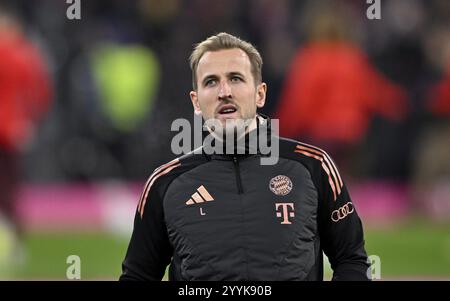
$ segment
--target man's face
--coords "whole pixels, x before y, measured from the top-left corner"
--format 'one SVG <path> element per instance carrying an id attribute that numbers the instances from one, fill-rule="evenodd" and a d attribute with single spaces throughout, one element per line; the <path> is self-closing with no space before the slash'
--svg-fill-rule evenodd
<path id="1" fill-rule="evenodd" d="M 246 53 L 242 49 L 235 48 L 210 52 L 206 52 L 201 58 L 198 64 L 197 71 L 197 90 L 189 92 L 193 105 L 196 114 L 201 114 L 205 120 L 214 119 L 219 119 L 223 126 L 227 120 L 232 119 L 241 119 L 245 120 L 254 118 L 256 114 L 256 109 L 264 106 L 267 88 L 265 82 L 256 86 L 254 78 L 251 72 L 251 63 Z"/>

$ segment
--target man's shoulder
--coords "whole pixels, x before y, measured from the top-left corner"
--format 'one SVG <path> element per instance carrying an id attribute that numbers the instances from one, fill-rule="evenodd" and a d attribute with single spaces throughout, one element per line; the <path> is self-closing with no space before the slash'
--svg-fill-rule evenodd
<path id="1" fill-rule="evenodd" d="M 161 179 L 167 179 L 176 177 L 191 169 L 196 167 L 207 162 L 208 161 L 201 151 L 201 149 L 196 149 L 186 154 L 176 158 L 156 168 L 151 175 L 150 178 L 155 178 L 157 177 Z"/>
<path id="2" fill-rule="evenodd" d="M 324 161 L 332 161 L 330 156 L 328 155 L 326 151 L 314 145 L 305 143 L 300 141 L 288 138 L 283 137 L 279 137 L 280 156 L 285 158 L 307 163 L 320 163 L 320 164 Z"/>
<path id="3" fill-rule="evenodd" d="M 324 185 L 329 185 L 334 194 L 334 200 L 339 195 L 343 186 L 343 181 L 337 167 L 331 157 L 322 149 L 316 146 L 291 139 L 284 138 L 280 138 L 280 156 L 286 158 L 298 161 L 307 167 L 314 179 L 319 182 L 328 184 Z M 324 175 L 327 180 L 325 182 L 320 180 Z"/>
<path id="4" fill-rule="evenodd" d="M 145 183 L 144 188 L 139 201 L 138 210 L 142 217 L 148 197 L 152 194 L 158 195 L 162 197 L 172 181 L 182 174 L 208 161 L 202 153 L 197 150 L 191 152 L 176 158 L 156 168 L 151 174 Z"/>

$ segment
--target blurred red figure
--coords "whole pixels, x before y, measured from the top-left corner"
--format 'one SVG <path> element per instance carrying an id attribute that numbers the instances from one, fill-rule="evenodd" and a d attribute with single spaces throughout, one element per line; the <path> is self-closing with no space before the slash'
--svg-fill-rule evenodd
<path id="1" fill-rule="evenodd" d="M 414 152 L 415 156 L 413 166 L 413 190 L 411 194 L 420 211 L 431 216 L 436 220 L 446 221 L 450 219 L 450 162 L 449 158 L 450 150 L 450 64 L 448 64 L 446 73 L 442 79 L 435 85 L 431 88 L 427 104 L 427 108 L 431 114 L 432 120 L 425 126 L 420 134 L 418 143 Z"/>
<path id="2" fill-rule="evenodd" d="M 294 58 L 283 89 L 276 115 L 280 120 L 280 131 L 282 135 L 294 138 L 301 136 L 308 138 L 318 144 L 357 144 L 366 133 L 372 116 L 377 113 L 394 120 L 400 120 L 406 112 L 406 96 L 402 89 L 390 82 L 372 66 L 367 57 L 361 50 L 345 41 L 318 41 L 312 42 L 301 49 Z"/>
<path id="3" fill-rule="evenodd" d="M 0 14 L 0 215 L 4 215 L 13 225 L 16 231 L 20 232 L 20 224 L 14 207 L 15 193 L 20 177 L 19 159 L 25 144 L 32 134 L 33 130 L 37 123 L 48 110 L 51 98 L 51 91 L 50 80 L 43 59 L 38 51 L 22 32 L 20 26 L 15 19 L 5 14 Z"/>
<path id="4" fill-rule="evenodd" d="M 441 81 L 441 82 L 436 85 L 432 91 L 429 106 L 431 112 L 438 116 L 445 116 L 450 117 L 450 65 L 449 63 L 445 77 Z"/>

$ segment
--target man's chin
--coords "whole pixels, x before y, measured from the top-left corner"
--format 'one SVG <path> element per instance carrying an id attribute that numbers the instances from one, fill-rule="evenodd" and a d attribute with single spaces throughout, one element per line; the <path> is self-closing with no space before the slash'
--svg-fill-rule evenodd
<path id="1" fill-rule="evenodd" d="M 242 118 L 236 111 L 235 113 L 227 114 L 220 114 L 215 117 L 216 119 L 220 121 L 220 123 L 224 125 L 228 122 L 233 123 L 237 121 L 235 120 L 242 120 Z"/>
<path id="2" fill-rule="evenodd" d="M 211 129 L 218 134 L 233 133 L 237 131 L 238 133 L 238 138 L 242 134 L 248 131 L 249 128 L 254 118 L 244 119 L 240 116 L 232 117 L 228 115 L 225 119 L 223 116 L 219 116 L 214 119 L 210 119 L 205 122 L 209 129 Z"/>
<path id="3" fill-rule="evenodd" d="M 236 127 L 244 126 L 248 126 L 251 122 L 254 119 L 248 118 L 250 119 L 245 119 L 241 117 L 237 117 L 235 118 L 222 118 L 218 119 L 223 128 Z"/>

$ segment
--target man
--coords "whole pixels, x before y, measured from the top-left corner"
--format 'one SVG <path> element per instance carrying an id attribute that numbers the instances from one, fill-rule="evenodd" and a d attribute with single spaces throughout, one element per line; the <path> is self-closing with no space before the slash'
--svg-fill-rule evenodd
<path id="1" fill-rule="evenodd" d="M 232 151 L 212 153 L 195 151 L 157 168 L 147 181 L 136 212 L 134 228 L 120 280 L 161 280 L 169 263 L 169 280 L 323 280 L 323 250 L 331 262 L 335 280 L 367 280 L 368 263 L 364 245 L 362 225 L 335 165 L 326 153 L 318 148 L 291 140 L 279 138 L 280 156 L 274 165 L 261 165 L 262 153 L 258 146 L 254 153 L 246 144 L 246 154 L 239 154 L 236 146 Z M 268 118 L 256 114 L 256 110 L 264 105 L 267 87 L 261 77 L 262 58 L 252 45 L 226 33 L 220 33 L 198 44 L 190 57 L 193 77 L 193 90 L 190 95 L 195 112 L 202 115 L 205 121 L 215 119 L 226 129 L 230 121 L 251 120 L 246 137 L 255 131 L 262 131 L 263 124 L 270 125 Z M 216 134 L 216 138 L 224 137 Z"/>

